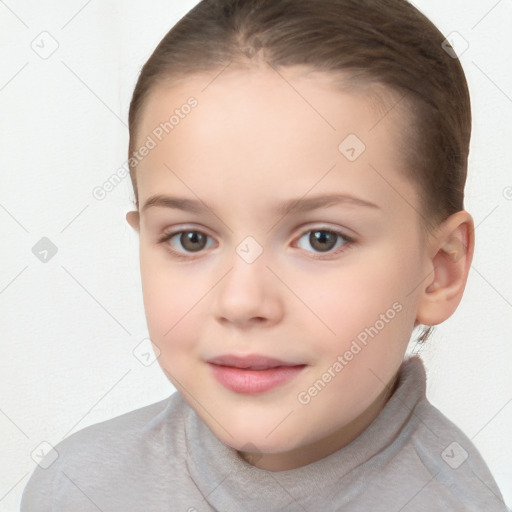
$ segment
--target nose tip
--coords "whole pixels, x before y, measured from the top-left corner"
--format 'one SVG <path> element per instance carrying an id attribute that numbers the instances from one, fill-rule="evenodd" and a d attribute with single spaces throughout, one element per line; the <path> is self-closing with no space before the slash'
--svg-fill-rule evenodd
<path id="1" fill-rule="evenodd" d="M 263 247 L 252 237 L 246 237 L 236 248 L 237 256 L 233 259 L 231 268 L 221 281 L 216 287 L 213 313 L 217 320 L 224 324 L 231 323 L 240 327 L 247 325 L 262 325 L 275 321 L 282 313 L 282 308 L 276 293 L 275 283 L 272 284 L 273 277 L 266 267 L 264 260 L 260 258 L 263 253 Z"/>

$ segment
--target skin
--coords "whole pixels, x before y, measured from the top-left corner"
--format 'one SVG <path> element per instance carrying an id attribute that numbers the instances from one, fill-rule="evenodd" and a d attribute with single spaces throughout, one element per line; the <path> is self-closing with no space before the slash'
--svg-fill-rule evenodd
<path id="1" fill-rule="evenodd" d="M 398 108 L 383 117 L 384 110 L 364 96 L 335 89 L 326 76 L 289 69 L 279 75 L 270 68 L 259 68 L 192 77 L 151 93 L 137 130 L 140 143 L 192 95 L 199 103 L 136 167 L 140 210 L 127 213 L 128 223 L 139 232 L 141 274 L 145 309 L 150 337 L 160 351 L 159 364 L 175 387 L 216 436 L 256 467 L 274 471 L 293 469 L 326 457 L 352 441 L 375 419 L 389 398 L 413 328 L 418 324 L 435 325 L 452 315 L 462 296 L 473 252 L 473 220 L 465 210 L 452 215 L 432 232 L 423 230 L 417 186 L 405 176 L 396 138 L 405 121 Z M 263 394 L 252 395 L 238 394 L 223 387 L 213 376 L 207 359 L 224 354 L 261 354 L 307 366 L 296 378 Z M 402 308 L 307 405 L 298 402 L 298 394 L 309 389 L 361 333 L 397 302 Z M 373 208 L 349 202 L 300 213 L 275 214 L 271 208 L 282 201 L 333 192 L 347 194 L 375 204 Z M 141 211 L 147 199 L 157 193 L 202 200 L 213 209 L 198 214 L 157 205 Z M 159 243 L 164 234 L 181 230 L 208 234 L 205 247 L 193 253 L 180 243 L 180 236 Z M 340 153 L 337 146 L 351 132 L 365 143 L 366 149 L 353 163 Z M 352 239 L 335 238 L 335 248 L 312 246 L 308 235 L 318 229 L 340 231 Z M 246 263 L 235 250 L 248 235 L 254 238 L 264 251 L 253 263 Z M 171 254 L 170 249 L 182 254 L 183 259 Z"/>

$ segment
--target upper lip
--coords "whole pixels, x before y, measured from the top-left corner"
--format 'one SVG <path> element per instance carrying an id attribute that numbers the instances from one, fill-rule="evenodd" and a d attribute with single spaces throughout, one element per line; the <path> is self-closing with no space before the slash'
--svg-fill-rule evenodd
<path id="1" fill-rule="evenodd" d="M 252 355 L 240 356 L 233 355 L 227 354 L 229 355 L 222 355 L 208 360 L 209 363 L 219 365 L 245 369 L 265 369 L 286 366 L 299 366 L 300 364 L 288 362 L 262 355 L 256 354 Z"/>

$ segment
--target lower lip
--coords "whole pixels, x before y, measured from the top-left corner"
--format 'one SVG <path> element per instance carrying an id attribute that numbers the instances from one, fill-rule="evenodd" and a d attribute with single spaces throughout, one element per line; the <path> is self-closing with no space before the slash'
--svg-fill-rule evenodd
<path id="1" fill-rule="evenodd" d="M 248 394 L 257 394 L 266 392 L 293 379 L 305 368 L 305 365 L 297 366 L 285 366 L 273 368 L 265 370 L 250 370 L 218 365 L 209 363 L 212 369 L 214 377 L 225 387 L 237 393 Z"/>

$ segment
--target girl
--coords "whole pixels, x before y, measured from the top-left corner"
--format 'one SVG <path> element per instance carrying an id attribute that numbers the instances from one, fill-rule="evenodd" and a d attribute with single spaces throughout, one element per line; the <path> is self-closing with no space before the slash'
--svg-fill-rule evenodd
<path id="1" fill-rule="evenodd" d="M 403 358 L 414 327 L 437 325 L 451 316 L 461 300 L 474 250 L 473 221 L 463 205 L 471 122 L 469 94 L 462 67 L 441 33 L 419 11 L 404 0 L 203 0 L 167 33 L 142 70 L 131 101 L 129 162 L 136 206 L 126 219 L 139 234 L 143 296 L 149 332 L 162 369 L 179 392 L 163 401 L 84 429 L 57 445 L 58 459 L 46 469 L 37 468 L 25 491 L 21 510 L 185 511 L 340 510 L 349 511 L 506 510 L 499 489 L 473 443 L 425 398 L 425 371 L 420 358 Z"/>

